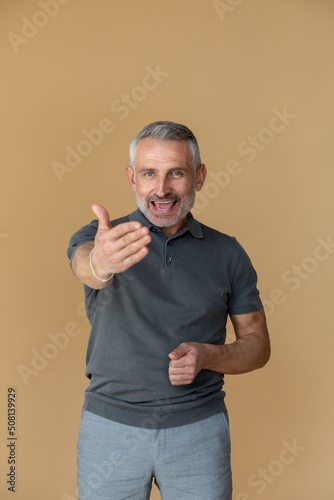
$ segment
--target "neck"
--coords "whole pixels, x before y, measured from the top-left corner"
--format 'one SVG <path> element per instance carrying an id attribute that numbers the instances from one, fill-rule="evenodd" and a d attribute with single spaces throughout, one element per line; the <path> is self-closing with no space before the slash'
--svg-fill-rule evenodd
<path id="1" fill-rule="evenodd" d="M 187 222 L 188 216 L 187 218 L 187 214 L 180 222 L 172 226 L 165 227 L 157 226 L 155 227 L 157 227 L 166 234 L 167 237 L 170 237 L 174 235 L 184 228 Z"/>

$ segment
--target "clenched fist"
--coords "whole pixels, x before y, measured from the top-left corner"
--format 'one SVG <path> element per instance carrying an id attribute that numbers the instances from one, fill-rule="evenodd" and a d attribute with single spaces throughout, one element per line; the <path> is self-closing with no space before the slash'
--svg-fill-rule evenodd
<path id="1" fill-rule="evenodd" d="M 171 360 L 169 364 L 169 378 L 172 385 L 184 385 L 192 383 L 199 372 L 203 369 L 206 358 L 206 344 L 195 343 L 191 342 L 181 343 L 179 347 L 169 354 Z"/>

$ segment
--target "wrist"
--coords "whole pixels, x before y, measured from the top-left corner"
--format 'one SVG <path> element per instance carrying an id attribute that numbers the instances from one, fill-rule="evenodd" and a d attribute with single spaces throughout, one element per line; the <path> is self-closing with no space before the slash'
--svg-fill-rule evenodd
<path id="1" fill-rule="evenodd" d="M 100 281 L 103 282 L 107 282 L 111 280 L 114 276 L 114 273 L 110 274 L 112 275 L 106 276 L 98 275 L 93 266 L 92 257 L 94 249 L 94 247 L 93 247 L 89 255 L 89 260 L 91 271 L 95 278 Z"/>
<path id="2" fill-rule="evenodd" d="M 224 345 L 206 344 L 204 344 L 205 348 L 205 353 L 204 357 L 203 368 L 209 370 L 213 371 L 217 371 L 217 365 L 221 364 L 222 352 L 224 348 Z"/>

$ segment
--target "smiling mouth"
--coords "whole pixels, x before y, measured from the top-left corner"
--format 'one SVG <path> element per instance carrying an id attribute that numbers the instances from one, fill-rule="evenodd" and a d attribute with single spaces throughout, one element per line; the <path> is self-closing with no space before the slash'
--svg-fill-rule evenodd
<path id="1" fill-rule="evenodd" d="M 173 210 L 173 209 L 177 202 L 177 200 L 169 200 L 167 201 L 153 201 L 151 202 L 153 206 L 158 212 L 163 213 L 168 213 Z"/>

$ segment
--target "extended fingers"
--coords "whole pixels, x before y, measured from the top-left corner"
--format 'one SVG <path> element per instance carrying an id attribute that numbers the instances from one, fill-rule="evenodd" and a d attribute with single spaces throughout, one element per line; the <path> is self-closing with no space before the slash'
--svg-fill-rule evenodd
<path id="1" fill-rule="evenodd" d="M 134 264 L 138 262 L 147 255 L 148 251 L 146 246 L 151 240 L 148 227 L 142 227 L 139 222 L 129 222 L 120 224 L 106 231 L 97 233 L 95 241 L 96 253 L 95 257 L 98 268 L 112 272 L 119 273 L 124 271 Z"/>
<path id="2" fill-rule="evenodd" d="M 141 260 L 147 255 L 148 251 L 147 247 L 145 246 L 141 246 L 137 251 L 133 251 L 130 254 L 128 250 L 124 250 L 122 254 L 122 255 L 119 256 L 120 258 L 115 272 L 120 273 L 124 271 Z"/>
<path id="3" fill-rule="evenodd" d="M 151 237 L 150 237 L 148 228 L 144 227 L 139 228 L 141 229 L 134 230 L 126 233 L 122 235 L 117 238 L 117 246 L 119 250 L 126 248 L 130 253 L 137 250 L 144 244 L 146 244 L 151 241 Z"/>
<path id="4" fill-rule="evenodd" d="M 142 228 L 139 230 L 133 231 L 124 235 L 113 242 L 113 246 L 112 250 L 115 261 L 119 263 L 121 267 L 121 271 L 129 267 L 143 258 L 148 252 L 146 245 L 151 242 L 151 237 L 148 233 L 147 228 Z"/>

